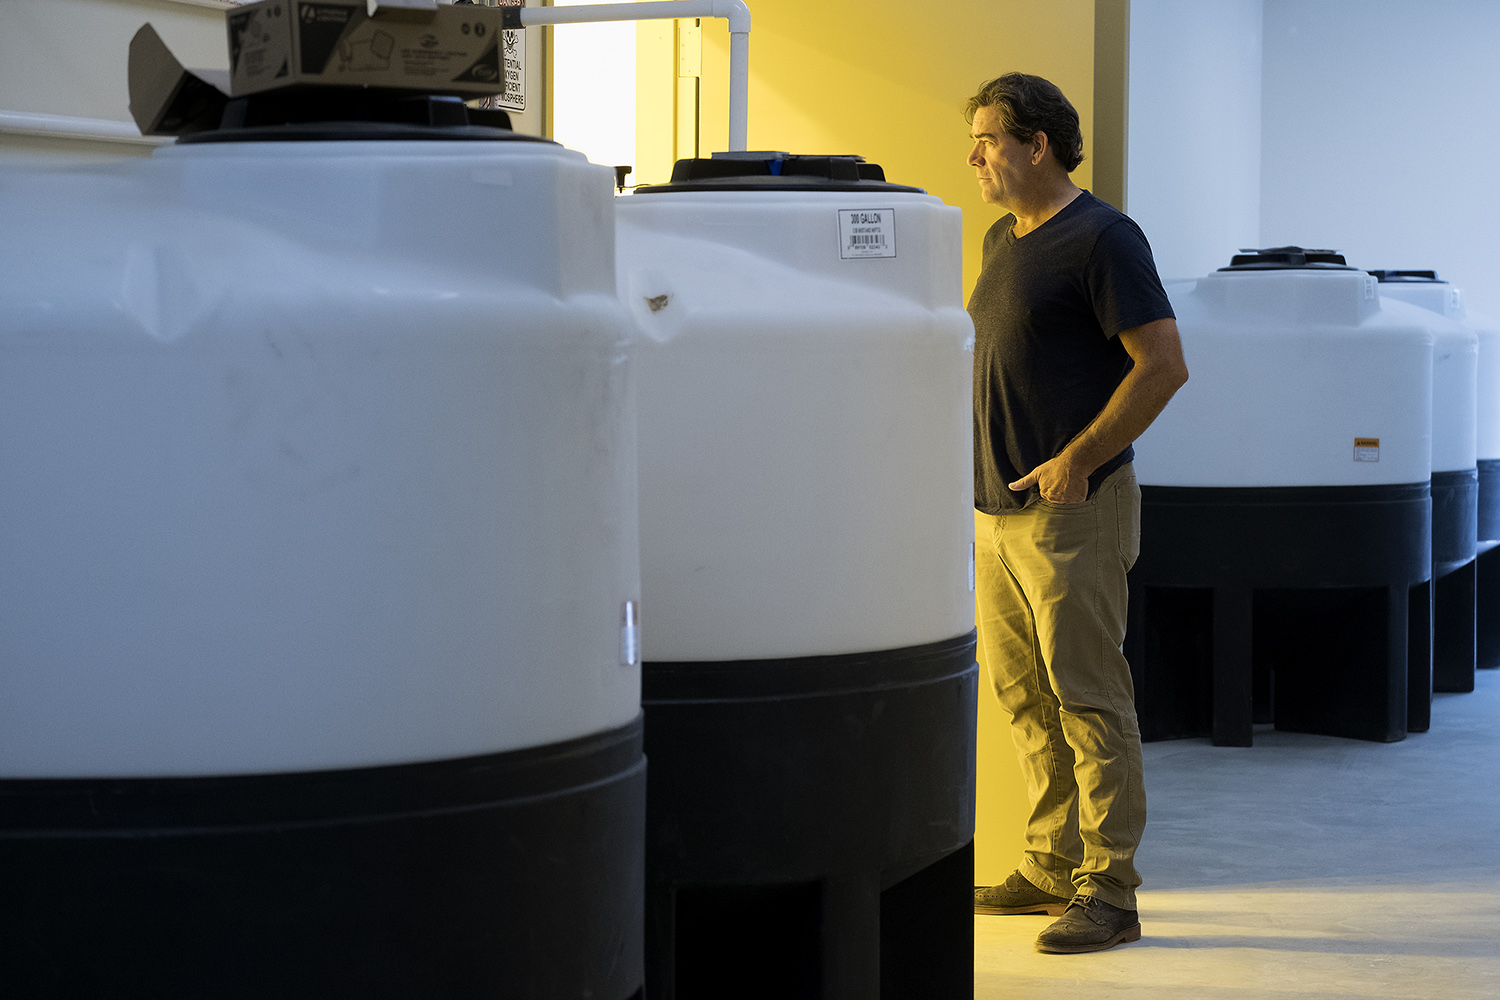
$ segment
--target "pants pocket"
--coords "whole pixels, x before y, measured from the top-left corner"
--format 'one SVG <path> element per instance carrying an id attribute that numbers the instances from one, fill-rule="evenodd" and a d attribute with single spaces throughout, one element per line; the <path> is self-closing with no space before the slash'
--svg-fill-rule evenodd
<path id="1" fill-rule="evenodd" d="M 1140 549 L 1141 505 L 1141 492 L 1132 475 L 1116 484 L 1115 501 L 1117 516 L 1119 551 L 1128 573 L 1138 558 Z"/>

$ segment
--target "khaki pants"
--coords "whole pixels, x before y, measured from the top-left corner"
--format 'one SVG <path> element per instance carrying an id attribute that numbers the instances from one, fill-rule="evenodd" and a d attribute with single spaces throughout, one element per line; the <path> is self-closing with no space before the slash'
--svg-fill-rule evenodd
<path id="1" fill-rule="evenodd" d="M 1021 873 L 1035 885 L 1056 895 L 1088 894 L 1116 906 L 1136 910 L 1135 889 L 1141 882 L 1132 861 L 1146 820 L 1140 741 L 1129 669 L 1121 650 L 1128 615 L 1126 574 L 1138 554 L 1140 495 L 1131 464 L 1112 473 L 1087 503 L 1060 506 L 1040 499 L 1022 510 L 995 516 L 976 511 L 976 597 L 979 640 L 1000 705 L 1012 717 L 1012 733 L 1028 788 L 1031 808 Z"/>

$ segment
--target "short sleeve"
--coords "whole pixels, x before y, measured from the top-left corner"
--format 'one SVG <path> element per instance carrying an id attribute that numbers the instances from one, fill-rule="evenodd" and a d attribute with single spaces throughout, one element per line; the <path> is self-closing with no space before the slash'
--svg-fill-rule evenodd
<path id="1" fill-rule="evenodd" d="M 1087 291 L 1100 327 L 1108 339 L 1122 332 L 1160 319 L 1176 318 L 1156 269 L 1149 244 L 1141 230 L 1128 218 L 1122 217 L 1100 232 L 1085 269 Z"/>

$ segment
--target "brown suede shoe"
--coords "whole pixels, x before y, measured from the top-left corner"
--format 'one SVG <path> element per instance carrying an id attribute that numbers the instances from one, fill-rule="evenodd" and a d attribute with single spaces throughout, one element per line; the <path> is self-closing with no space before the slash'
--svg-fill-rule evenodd
<path id="1" fill-rule="evenodd" d="M 1006 915 L 1041 914 L 1056 916 L 1062 915 L 1069 904 L 1069 898 L 1052 894 L 1037 887 L 1017 871 L 1009 876 L 1001 886 L 975 888 L 975 913 Z"/>
<path id="2" fill-rule="evenodd" d="M 1142 934 L 1137 910 L 1122 909 L 1087 895 L 1078 895 L 1070 902 L 1062 916 L 1041 932 L 1036 941 L 1036 950 L 1046 953 L 1080 953 L 1104 950 L 1122 943 L 1138 941 Z"/>

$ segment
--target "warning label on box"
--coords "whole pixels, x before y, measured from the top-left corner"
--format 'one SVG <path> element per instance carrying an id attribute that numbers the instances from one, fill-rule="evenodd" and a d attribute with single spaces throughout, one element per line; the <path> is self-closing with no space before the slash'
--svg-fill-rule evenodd
<path id="1" fill-rule="evenodd" d="M 897 256 L 894 210 L 890 208 L 839 210 L 840 253 L 841 259 L 880 258 L 892 258 Z"/>
<path id="2" fill-rule="evenodd" d="M 1356 438 L 1354 441 L 1353 460 L 1357 462 L 1379 462 L 1380 441 L 1378 438 Z"/>

